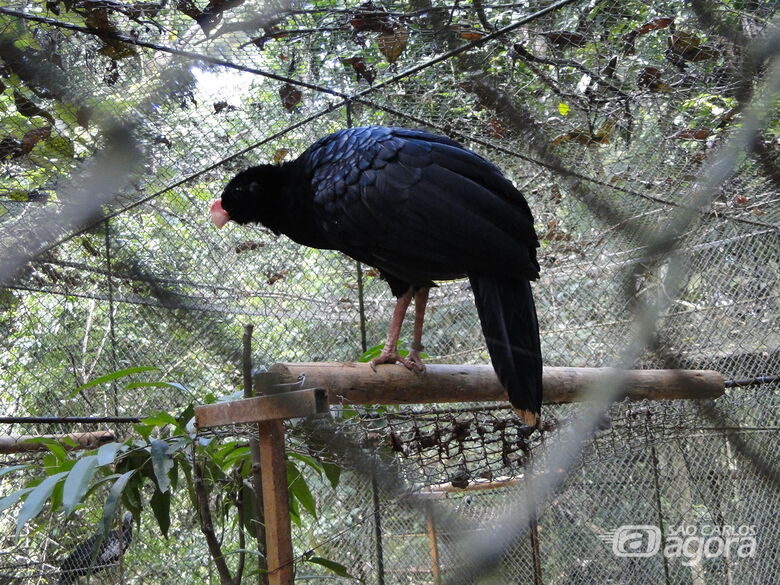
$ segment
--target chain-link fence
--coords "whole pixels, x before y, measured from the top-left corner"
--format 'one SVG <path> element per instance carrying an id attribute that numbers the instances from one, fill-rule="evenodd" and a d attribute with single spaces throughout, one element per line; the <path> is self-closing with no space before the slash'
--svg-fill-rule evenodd
<path id="1" fill-rule="evenodd" d="M 456 138 L 497 163 L 526 195 L 536 220 L 543 274 L 534 286 L 546 366 L 612 366 L 642 327 L 636 308 L 646 302 L 660 305 L 652 338 L 632 366 L 716 369 L 733 381 L 780 374 L 780 242 L 776 2 L 612 2 L 436 3 L 280 2 L 141 3 L 29 1 L 0 6 L 0 173 L 0 285 L 0 403 L 8 445 L 28 438 L 107 431 L 123 441 L 137 433 L 130 422 L 161 411 L 173 412 L 241 387 L 241 325 L 253 322 L 255 362 L 346 360 L 383 341 L 391 298 L 376 272 L 337 253 L 304 249 L 259 227 L 213 231 L 205 208 L 231 175 L 250 164 L 293 159 L 318 137 L 348 125 L 391 124 L 424 128 Z M 559 492 L 541 508 L 525 536 L 508 547 L 494 582 L 734 583 L 775 580 L 772 542 L 778 538 L 776 466 L 777 382 L 733 389 L 712 404 L 662 403 L 614 406 Z M 321 508 L 316 526 L 303 521 L 296 531 L 299 579 L 337 579 L 304 559 L 308 554 L 336 560 L 367 583 L 429 583 L 455 579 L 466 570 L 456 542 L 470 523 L 476 536 L 509 514 L 540 454 L 561 430 L 528 436 L 504 410 L 470 406 L 365 412 L 341 423 L 346 435 L 393 465 L 398 478 L 417 488 L 414 502 L 401 498 L 378 478 L 348 471 L 336 491 L 316 474 L 308 479 Z M 218 582 L 212 567 L 194 569 L 208 554 L 192 511 L 175 518 L 163 558 L 143 546 L 155 533 L 143 524 L 116 573 L 117 582 L 159 582 L 185 574 L 203 582 Z M 488 360 L 468 283 L 455 280 L 431 291 L 425 343 L 431 362 L 480 363 Z M 14 544 L 12 519 L 5 520 L 0 582 L 55 582 L 59 559 L 94 531 L 95 517 L 60 524 L 55 517 Z M 757 547 L 753 556 L 735 550 L 663 555 L 675 528 L 754 527 Z M 156 366 L 160 379 L 181 384 L 126 387 L 124 378 L 85 388 L 90 380 L 136 366 Z M 652 557 L 620 556 L 632 542 L 652 548 L 658 529 L 660 552 Z M 4 463 L 45 462 L 43 451 L 16 452 L 10 447 Z M 575 420 L 578 408 L 549 406 L 544 419 Z M 651 238 L 679 225 L 667 247 Z M 301 450 L 302 432 L 293 426 L 291 450 Z M 686 226 L 679 218 L 693 207 L 697 218 Z M 235 542 L 239 533 L 226 525 L 224 539 Z M 619 532 L 625 525 L 645 525 L 639 533 Z M 750 140 L 735 140 L 752 124 Z"/>

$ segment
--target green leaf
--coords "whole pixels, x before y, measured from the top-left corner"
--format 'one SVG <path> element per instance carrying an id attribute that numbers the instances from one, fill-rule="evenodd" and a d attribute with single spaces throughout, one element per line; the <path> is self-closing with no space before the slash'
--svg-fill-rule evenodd
<path id="1" fill-rule="evenodd" d="M 18 470 L 23 469 L 30 467 L 32 466 L 28 464 L 21 464 L 23 465 L 18 465 L 7 467 L 0 469 L 0 477 L 7 474 Z"/>
<path id="2" fill-rule="evenodd" d="M 156 439 L 151 441 L 151 456 L 154 473 L 156 478 L 158 487 L 161 492 L 167 492 L 170 486 L 170 480 L 167 473 L 173 468 L 173 460 L 168 453 L 168 442 Z"/>
<path id="3" fill-rule="evenodd" d="M 95 379 L 80 386 L 70 392 L 66 397 L 71 398 L 81 391 L 91 387 L 113 381 L 123 377 L 138 373 L 152 371 L 158 371 L 159 368 L 151 366 L 138 366 L 117 371 Z"/>
<path id="4" fill-rule="evenodd" d="M 91 483 L 87 492 L 87 496 L 88 496 L 95 492 L 101 485 L 112 482 L 120 475 L 118 474 L 112 474 L 110 475 L 101 477 Z"/>
<path id="5" fill-rule="evenodd" d="M 64 483 L 63 490 L 63 507 L 66 516 L 70 514 L 73 510 L 80 502 L 86 493 L 97 469 L 98 461 L 97 454 L 80 458 L 69 473 Z"/>
<path id="6" fill-rule="evenodd" d="M 149 381 L 147 382 L 130 382 L 125 385 L 125 389 L 129 390 L 139 388 L 154 387 L 174 389 L 189 394 L 189 390 L 184 386 L 178 383 L 159 381 Z"/>
<path id="7" fill-rule="evenodd" d="M 164 426 L 168 424 L 175 426 L 177 425 L 177 421 L 171 414 L 164 412 L 160 412 L 149 417 L 142 419 L 141 424 L 152 426 Z"/>
<path id="8" fill-rule="evenodd" d="M 320 557 L 312 557 L 305 559 L 309 562 L 317 564 L 326 568 L 341 577 L 354 578 L 347 570 L 345 566 L 337 562 Z"/>
<path id="9" fill-rule="evenodd" d="M 288 489 L 291 495 L 295 497 L 312 517 L 316 519 L 317 517 L 315 500 L 301 472 L 292 462 L 288 461 L 287 466 Z"/>
<path id="10" fill-rule="evenodd" d="M 17 518 L 16 536 L 18 537 L 25 524 L 39 514 L 48 500 L 58 482 L 64 478 L 69 472 L 65 471 L 48 477 L 35 487 L 28 495 Z"/>
<path id="11" fill-rule="evenodd" d="M 19 500 L 35 488 L 30 487 L 20 489 L 0 499 L 0 513 L 11 507 L 16 504 Z"/>
<path id="12" fill-rule="evenodd" d="M 289 498 L 290 516 L 291 522 L 298 526 L 301 526 L 301 521 L 298 502 L 295 498 L 291 497 Z"/>
<path id="13" fill-rule="evenodd" d="M 118 477 L 110 489 L 103 509 L 102 528 L 102 534 L 108 534 L 122 494 L 128 482 L 132 477 L 136 470 L 131 470 Z"/>
<path id="14" fill-rule="evenodd" d="M 242 524 L 252 537 L 256 539 L 258 530 L 257 523 L 256 508 L 257 498 L 254 489 L 250 482 L 245 481 L 241 483 L 241 496 L 242 500 L 241 515 L 240 519 Z"/>
<path id="15" fill-rule="evenodd" d="M 561 115 L 564 116 L 568 115 L 571 109 L 570 106 L 565 103 L 562 102 L 558 104 L 558 110 Z"/>
<path id="16" fill-rule="evenodd" d="M 212 457 L 216 462 L 220 462 L 230 454 L 236 450 L 244 449 L 245 450 L 249 448 L 241 445 L 238 441 L 227 441 L 217 448 Z"/>
<path id="17" fill-rule="evenodd" d="M 155 490 L 150 500 L 150 504 L 151 506 L 161 532 L 165 538 L 167 538 L 170 525 L 170 513 L 171 495 L 170 491 L 162 492 L 159 490 Z"/>
<path id="18" fill-rule="evenodd" d="M 38 437 L 25 440 L 25 443 L 37 443 L 45 445 L 55 457 L 58 465 L 63 461 L 67 459 L 67 453 L 60 441 L 45 437 Z"/>
<path id="19" fill-rule="evenodd" d="M 138 473 L 126 486 L 121 495 L 121 500 L 124 507 L 133 513 L 136 517 L 140 516 L 144 506 L 141 496 L 141 489 L 143 488 L 144 482 L 143 477 Z"/>
<path id="20" fill-rule="evenodd" d="M 133 427 L 136 432 L 147 441 L 149 441 L 150 435 L 154 431 L 155 427 L 153 426 L 141 424 L 134 424 Z"/>
<path id="21" fill-rule="evenodd" d="M 66 137 L 61 135 L 57 135 L 42 141 L 40 148 L 35 153 L 50 159 L 55 158 L 64 159 L 70 159 L 74 158 L 75 152 L 74 146 L 72 141 Z"/>
<path id="22" fill-rule="evenodd" d="M 333 489 L 337 488 L 339 484 L 341 472 L 341 468 L 337 465 L 332 463 L 324 462 L 323 461 L 322 466 L 323 470 Z"/>
<path id="23" fill-rule="evenodd" d="M 379 356 L 385 344 L 381 343 L 369 348 L 364 352 L 360 355 L 357 361 L 363 363 L 368 362 L 372 359 Z"/>
<path id="24" fill-rule="evenodd" d="M 318 475 L 322 476 L 322 467 L 320 463 L 312 457 L 298 452 L 290 451 L 286 453 L 290 457 L 297 459 L 301 461 L 316 471 Z"/>
<path id="25" fill-rule="evenodd" d="M 72 438 L 68 436 L 65 436 L 58 440 L 65 446 L 70 447 L 73 449 L 79 448 L 77 447 L 81 446 Z"/>
<path id="26" fill-rule="evenodd" d="M 184 433 L 188 432 L 187 426 L 190 421 L 194 418 L 195 412 L 193 403 L 190 403 L 180 414 L 176 416 L 177 424 L 177 428 Z"/>
<path id="27" fill-rule="evenodd" d="M 112 442 L 102 445 L 98 450 L 97 455 L 98 465 L 106 465 L 114 462 L 117 452 L 124 447 L 124 443 Z"/>
<path id="28" fill-rule="evenodd" d="M 233 450 L 224 457 L 219 463 L 220 467 L 224 470 L 229 469 L 233 464 L 239 460 L 242 460 L 246 458 L 250 458 L 250 451 L 249 447 L 240 447 Z"/>
<path id="29" fill-rule="evenodd" d="M 368 349 L 360 355 L 357 361 L 363 363 L 369 362 L 372 359 L 380 355 L 385 345 L 383 342 Z M 404 357 L 408 356 L 409 350 L 400 347 L 397 351 L 399 356 Z M 429 356 L 424 353 L 420 353 L 420 358 L 428 358 Z M 399 340 L 398 346 L 403 346 L 406 342 L 403 340 Z"/>

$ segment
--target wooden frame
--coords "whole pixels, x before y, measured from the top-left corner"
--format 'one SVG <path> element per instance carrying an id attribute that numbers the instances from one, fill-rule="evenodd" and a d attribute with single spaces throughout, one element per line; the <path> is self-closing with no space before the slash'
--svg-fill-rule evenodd
<path id="1" fill-rule="evenodd" d="M 230 402 L 195 407 L 196 424 L 199 429 L 243 423 L 256 423 L 258 427 L 269 585 L 294 585 L 293 555 L 286 476 L 285 443 L 283 420 L 328 412 L 328 404 L 401 404 L 506 401 L 506 395 L 491 366 L 427 365 L 424 373 L 413 373 L 400 365 L 381 365 L 374 371 L 366 364 L 330 362 L 276 364 L 258 378 L 257 385 L 265 390 L 263 395 Z M 620 399 L 711 399 L 722 395 L 725 389 L 723 377 L 715 371 L 685 370 L 631 370 L 620 372 L 626 389 Z M 606 368 L 545 368 L 543 380 L 545 403 L 577 402 L 585 389 L 613 375 L 616 371 Z M 428 517 L 429 542 L 434 566 L 434 580 L 440 580 L 438 553 L 434 524 Z M 277 391 L 283 386 L 289 387 L 297 383 L 317 388 L 282 392 Z M 449 491 L 446 486 L 439 486 L 441 491 Z"/>
<path id="2" fill-rule="evenodd" d="M 294 585 L 294 560 L 291 533 L 286 465 L 284 420 L 329 412 L 325 392 L 319 388 L 289 392 L 269 394 L 228 402 L 199 406 L 195 408 L 196 426 L 200 429 L 244 423 L 256 423 L 259 436 L 258 441 L 265 526 L 266 556 L 269 585 Z M 266 375 L 257 386 L 261 388 L 272 390 Z"/>

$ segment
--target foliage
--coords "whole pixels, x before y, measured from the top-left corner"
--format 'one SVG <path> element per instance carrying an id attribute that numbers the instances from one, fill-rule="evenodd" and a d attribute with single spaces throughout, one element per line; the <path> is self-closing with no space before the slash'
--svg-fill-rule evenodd
<path id="1" fill-rule="evenodd" d="M 61 26 L 0 15 L 0 223 L 3 228 L 28 221 L 37 211 L 64 209 L 60 186 L 105 143 L 104 131 L 114 120 L 132 126 L 146 163 L 131 192 L 121 194 L 105 211 L 121 213 L 104 222 L 89 221 L 84 230 L 32 261 L 13 288 L 0 289 L 0 400 L 7 415 L 124 415 L 145 417 L 132 439 L 75 455 L 49 440 L 42 469 L 12 466 L 3 470 L 17 487 L 0 499 L 0 510 L 16 509 L 20 529 L 42 529 L 46 514 L 108 523 L 114 501 L 153 520 L 161 534 L 190 538 L 193 525 L 177 526 L 194 509 L 193 449 L 234 552 L 238 529 L 250 532 L 251 509 L 238 515 L 235 500 L 252 501 L 246 480 L 250 458 L 243 441 L 195 441 L 187 424 L 186 409 L 241 383 L 236 347 L 244 320 L 254 321 L 260 361 L 355 360 L 361 327 L 369 340 L 382 339 L 387 293 L 377 274 L 340 256 L 326 251 L 304 250 L 259 228 L 214 235 L 207 225 L 205 207 L 232 173 L 254 162 L 291 160 L 316 138 L 348 123 L 340 96 L 353 96 L 348 111 L 352 124 L 429 125 L 487 154 L 524 189 L 537 219 L 545 281 L 536 290 L 548 364 L 602 366 L 626 337 L 630 313 L 616 295 L 611 262 L 643 259 L 630 235 L 596 221 L 545 162 L 529 156 L 525 135 L 475 89 L 474 76 L 485 78 L 544 130 L 546 142 L 591 183 L 598 198 L 638 218 L 650 229 L 663 225 L 672 206 L 687 204 L 700 169 L 744 120 L 739 101 L 756 83 L 742 74 L 751 67 L 739 39 L 757 37 L 772 18 L 776 3 L 732 0 L 709 4 L 710 26 L 699 10 L 707 3 L 592 1 L 551 12 L 487 42 L 480 41 L 551 3 L 538 1 L 511 4 L 330 0 L 280 5 L 258 1 L 108 2 L 28 0 L 25 11 L 61 22 Z M 712 211 L 727 224 L 701 224 L 690 279 L 670 320 L 677 344 L 697 363 L 757 348 L 752 331 L 776 331 L 776 313 L 761 300 L 775 298 L 779 263 L 774 240 L 760 240 L 734 227 L 776 223 L 776 189 L 766 182 L 772 165 L 756 163 L 746 152 L 745 172 L 721 194 Z M 459 363 L 487 361 L 469 293 L 456 281 L 433 292 L 426 343 L 434 359 Z M 316 480 L 339 483 L 339 467 L 310 459 L 304 444 L 291 456 L 288 473 L 294 522 L 340 527 L 344 519 L 317 498 Z M 757 142 L 776 160 L 780 117 L 768 110 L 769 124 Z M 160 378 L 148 380 L 131 364 L 157 363 Z M 653 274 L 634 283 L 643 294 L 655 294 Z M 433 62 L 446 52 L 470 42 L 476 44 L 454 58 Z M 22 244 L 2 229 L 0 245 L 11 251 Z M 719 314 L 728 317 L 718 333 L 704 334 Z M 382 346 L 375 346 L 359 359 L 371 359 Z M 343 418 L 359 416 L 357 409 L 344 409 Z M 188 386 L 158 380 L 193 380 Z M 162 541 L 146 544 L 152 555 Z M 768 352 L 777 345 L 761 338 Z"/>
<path id="2" fill-rule="evenodd" d="M 198 475 L 202 475 L 211 513 L 222 522 L 234 525 L 254 538 L 259 534 L 255 528 L 258 519 L 254 504 L 256 497 L 251 480 L 253 461 L 246 439 L 218 440 L 201 436 L 194 430 L 194 406 L 190 405 L 176 415 L 162 412 L 146 417 L 134 426 L 136 436 L 121 442 L 105 443 L 98 448 L 71 452 L 65 448 L 77 446 L 71 439 L 31 439 L 45 445 L 48 451 L 41 466 L 42 476 L 34 472 L 28 464 L 0 468 L 0 477 L 18 475 L 18 488 L 0 498 L 0 512 L 5 512 L 20 504 L 16 522 L 17 539 L 29 523 L 40 521 L 44 510 L 65 520 L 78 511 L 85 512 L 102 502 L 98 534 L 106 535 L 113 524 L 118 507 L 125 507 L 139 522 L 143 513 L 151 511 L 161 536 L 168 538 L 173 509 L 190 508 L 204 513 L 198 498 Z M 304 514 L 317 521 L 317 503 L 307 481 L 307 469 L 328 480 L 334 490 L 339 484 L 340 470 L 335 464 L 320 461 L 305 453 L 290 451 L 288 455 L 287 474 L 292 520 L 299 525 L 305 521 Z M 100 377 L 85 384 L 77 390 L 113 382 L 135 374 L 156 371 L 155 367 L 142 366 L 129 368 Z M 126 382 L 126 390 L 152 385 L 187 390 L 178 383 L 151 380 Z M 314 557 L 310 561 L 347 576 L 345 568 L 335 561 Z M 240 555 L 247 551 L 235 550 Z"/>

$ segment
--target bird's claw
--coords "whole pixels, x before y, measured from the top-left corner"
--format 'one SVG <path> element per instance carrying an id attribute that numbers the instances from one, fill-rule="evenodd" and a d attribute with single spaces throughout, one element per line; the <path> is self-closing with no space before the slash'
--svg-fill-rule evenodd
<path id="1" fill-rule="evenodd" d="M 398 352 L 388 351 L 384 351 L 378 356 L 369 361 L 369 365 L 374 372 L 376 372 L 376 366 L 382 364 L 392 364 L 399 363 L 411 371 L 421 373 L 425 371 L 425 366 L 418 352 L 413 350 L 405 357 L 400 356 Z"/>
<path id="2" fill-rule="evenodd" d="M 413 372 L 423 373 L 425 371 L 426 367 L 421 358 L 418 351 L 413 350 L 404 358 L 399 358 L 399 361 L 409 370 Z"/>
<path id="3" fill-rule="evenodd" d="M 396 351 L 387 351 L 383 350 L 380 355 L 374 358 L 369 361 L 369 365 L 374 372 L 376 372 L 376 366 L 380 364 L 394 364 L 399 361 L 403 359 Z"/>

